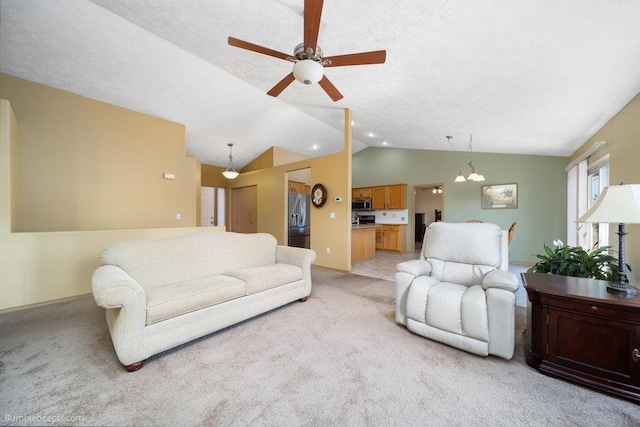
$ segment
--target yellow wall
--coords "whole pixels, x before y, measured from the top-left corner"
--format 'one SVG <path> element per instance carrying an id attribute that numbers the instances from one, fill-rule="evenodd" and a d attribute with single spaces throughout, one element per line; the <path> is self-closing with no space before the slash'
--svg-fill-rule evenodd
<path id="1" fill-rule="evenodd" d="M 160 119 L 3 74 L 0 79 L 2 97 L 10 102 L 21 125 L 19 167 L 19 193 L 17 226 L 19 231 L 65 231 L 196 226 L 197 201 L 200 175 L 198 162 L 185 154 L 185 129 L 183 125 Z M 163 173 L 175 174 L 175 180 L 163 179 Z M 178 212 L 182 219 L 175 219 Z"/>
<path id="2" fill-rule="evenodd" d="M 197 228 L 192 227 L 87 231 L 33 232 L 13 232 L 15 220 L 18 215 L 16 208 L 20 194 L 20 187 L 16 184 L 19 170 L 19 142 L 20 134 L 19 121 L 7 100 L 0 100 L 0 269 L 2 276 L 0 283 L 0 310 L 91 293 L 91 276 L 99 264 L 100 255 L 105 248 L 118 241 L 142 238 L 159 238 L 194 232 L 204 232 L 223 229 L 218 227 Z M 195 188 L 190 186 L 191 193 L 195 194 Z M 199 167 L 192 170 L 194 175 Z"/>
<path id="3" fill-rule="evenodd" d="M 320 208 L 311 207 L 311 248 L 318 254 L 314 264 L 343 271 L 351 271 L 351 209 L 351 128 L 351 111 L 347 109 L 345 113 L 345 150 L 324 156 L 296 161 L 283 165 L 242 173 L 235 179 L 229 182 L 229 189 L 257 185 L 258 231 L 273 234 L 280 244 L 287 244 L 287 177 L 289 172 L 310 168 L 311 186 L 321 182 L 327 189 L 328 199 L 325 205 Z M 343 198 L 341 203 L 334 202 L 337 196 Z M 335 213 L 335 218 L 330 218 L 331 213 Z M 330 248 L 330 253 L 326 254 L 326 248 Z"/>
<path id="4" fill-rule="evenodd" d="M 306 157 L 298 153 L 278 147 L 272 147 L 243 167 L 239 172 L 250 172 L 256 170 L 264 169 L 294 162 L 305 159 Z"/>
<path id="5" fill-rule="evenodd" d="M 225 168 L 210 165 L 202 164 L 201 167 L 201 180 L 202 186 L 211 187 L 227 187 L 227 180 L 222 174 Z"/>
<path id="6" fill-rule="evenodd" d="M 160 238 L 193 232 L 208 232 L 223 227 L 197 228 L 199 212 L 199 185 L 224 186 L 229 189 L 254 184 L 258 189 L 258 231 L 272 233 L 281 244 L 286 244 L 287 234 L 286 194 L 289 171 L 311 168 L 310 183 L 323 183 L 328 190 L 329 200 L 321 209 L 312 208 L 312 248 L 319 254 L 314 264 L 344 271 L 350 271 L 351 129 L 345 125 L 345 150 L 318 158 L 297 160 L 289 163 L 241 174 L 235 181 L 221 180 L 220 167 L 204 165 L 184 155 L 184 127 L 5 75 L 0 75 L 3 95 L 11 96 L 20 107 L 28 125 L 24 125 L 9 101 L 2 100 L 0 147 L 0 269 L 3 273 L 0 285 L 0 310 L 24 306 L 91 293 L 91 276 L 98 266 L 101 252 L 116 241 L 143 238 Z M 35 163 L 50 180 L 45 187 L 48 194 L 56 194 L 57 205 L 33 207 L 40 201 L 21 202 L 23 192 L 32 193 L 45 183 L 38 177 L 33 177 Z M 161 193 L 163 199 L 171 199 L 170 184 L 182 186 L 179 194 L 169 205 L 149 209 L 171 210 L 171 219 L 165 224 L 156 224 L 154 212 L 139 213 L 154 203 L 156 193 Z M 171 134 L 174 142 L 166 141 L 166 160 L 160 166 L 152 158 L 165 157 L 155 152 L 156 139 L 147 139 L 143 130 L 157 127 Z M 91 213 L 96 217 L 93 224 L 76 215 L 74 221 L 67 221 L 70 205 L 74 212 L 85 211 L 105 199 L 110 201 L 101 211 Z M 51 156 L 52 162 L 41 162 L 41 153 L 32 148 L 41 144 L 40 138 L 52 145 L 62 144 L 61 156 L 46 146 L 46 157 Z M 103 147 L 88 148 L 81 145 L 93 139 L 120 147 L 118 157 Z M 22 205 L 31 210 L 45 210 L 53 221 L 41 223 L 36 217 L 21 212 Z M 100 191 L 87 192 L 84 186 L 75 186 L 74 181 L 93 181 L 100 174 Z M 131 190 L 138 195 L 129 202 L 130 210 L 118 211 L 124 193 Z M 273 156 L 284 162 L 304 156 L 272 150 Z M 175 207 L 184 215 L 180 227 L 175 228 Z M 63 104 L 75 114 L 59 115 L 54 111 Z M 116 175 L 120 172 L 127 174 L 130 167 L 136 170 L 126 182 Z M 66 176 L 58 180 L 48 172 L 55 168 Z M 116 140 L 124 134 L 133 135 L 127 145 Z M 162 180 L 164 172 L 177 174 L 174 181 Z M 80 146 L 75 150 L 64 140 L 67 136 Z M 105 176 L 104 171 L 111 166 L 100 162 L 119 164 Z M 65 122 L 64 126 L 52 123 L 50 115 Z M 113 123 L 127 122 L 125 133 Z M 345 123 L 351 123 L 351 112 L 345 109 Z M 75 163 L 88 161 L 94 165 L 90 168 Z M 58 126 L 50 136 L 45 129 Z M 334 201 L 336 196 L 343 197 L 341 204 Z M 161 178 L 145 181 L 149 175 Z M 38 104 L 23 98 L 39 99 Z M 89 109 L 93 114 L 84 114 L 83 109 Z M 147 192 L 147 186 L 158 187 Z M 32 227 L 38 231 L 24 232 Z M 59 165 L 70 166 L 67 171 Z M 154 147 L 150 155 L 148 146 Z M 146 140 L 139 144 L 137 138 Z"/>
<path id="7" fill-rule="evenodd" d="M 617 114 L 579 149 L 572 155 L 570 161 L 574 160 L 591 148 L 595 142 L 605 141 L 606 145 L 591 156 L 589 164 L 595 162 L 608 154 L 610 169 L 610 184 L 615 185 L 622 182 L 626 184 L 640 184 L 640 122 L 640 94 L 638 94 Z M 640 288 L 640 225 L 629 225 L 625 227 L 628 234 L 625 239 L 626 247 L 626 260 L 633 270 L 629 274 L 631 284 Z M 610 227 L 610 239 L 608 244 L 617 249 L 618 245 L 617 226 L 613 223 Z"/>

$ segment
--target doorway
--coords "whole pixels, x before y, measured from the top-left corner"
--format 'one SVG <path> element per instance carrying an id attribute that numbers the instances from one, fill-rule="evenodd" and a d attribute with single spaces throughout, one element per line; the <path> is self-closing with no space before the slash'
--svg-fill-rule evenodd
<path id="1" fill-rule="evenodd" d="M 413 185 L 412 198 L 413 198 L 411 207 L 410 218 L 413 218 L 412 237 L 412 250 L 415 252 L 421 250 L 424 232 L 429 224 L 433 222 L 443 221 L 444 215 L 443 211 L 444 203 L 444 193 L 445 195 L 444 183 L 440 183 Z"/>

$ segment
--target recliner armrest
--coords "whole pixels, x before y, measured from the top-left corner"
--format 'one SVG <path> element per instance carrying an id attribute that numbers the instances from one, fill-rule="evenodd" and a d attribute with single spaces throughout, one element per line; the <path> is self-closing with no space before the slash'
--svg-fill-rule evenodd
<path id="1" fill-rule="evenodd" d="M 519 282 L 516 276 L 512 273 L 507 271 L 501 270 L 494 270 L 485 275 L 483 281 L 482 286 L 485 290 L 489 288 L 497 288 L 502 289 L 513 292 L 516 292 L 519 286 Z"/>
<path id="2" fill-rule="evenodd" d="M 407 261 L 397 264 L 396 268 L 397 272 L 404 272 L 412 275 L 415 277 L 427 275 L 430 275 L 432 268 L 431 264 L 428 261 L 421 259 Z"/>

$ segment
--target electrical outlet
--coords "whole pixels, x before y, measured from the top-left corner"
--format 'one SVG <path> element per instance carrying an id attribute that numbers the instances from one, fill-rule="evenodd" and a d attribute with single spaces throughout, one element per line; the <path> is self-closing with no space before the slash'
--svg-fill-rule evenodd
<path id="1" fill-rule="evenodd" d="M 327 247 L 326 249 L 326 253 L 329 254 L 330 254 L 330 247 Z"/>
<path id="2" fill-rule="evenodd" d="M 176 220 L 181 220 L 181 215 L 182 214 L 178 213 L 176 215 Z"/>

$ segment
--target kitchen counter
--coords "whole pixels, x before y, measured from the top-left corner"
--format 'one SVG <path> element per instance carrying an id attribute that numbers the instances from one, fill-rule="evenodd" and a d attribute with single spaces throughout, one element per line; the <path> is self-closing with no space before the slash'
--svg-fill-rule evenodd
<path id="1" fill-rule="evenodd" d="M 364 224 L 360 225 L 352 225 L 351 254 L 351 262 L 354 263 L 358 261 L 375 257 L 376 251 L 375 245 L 376 233 L 376 228 L 375 224 Z"/>

